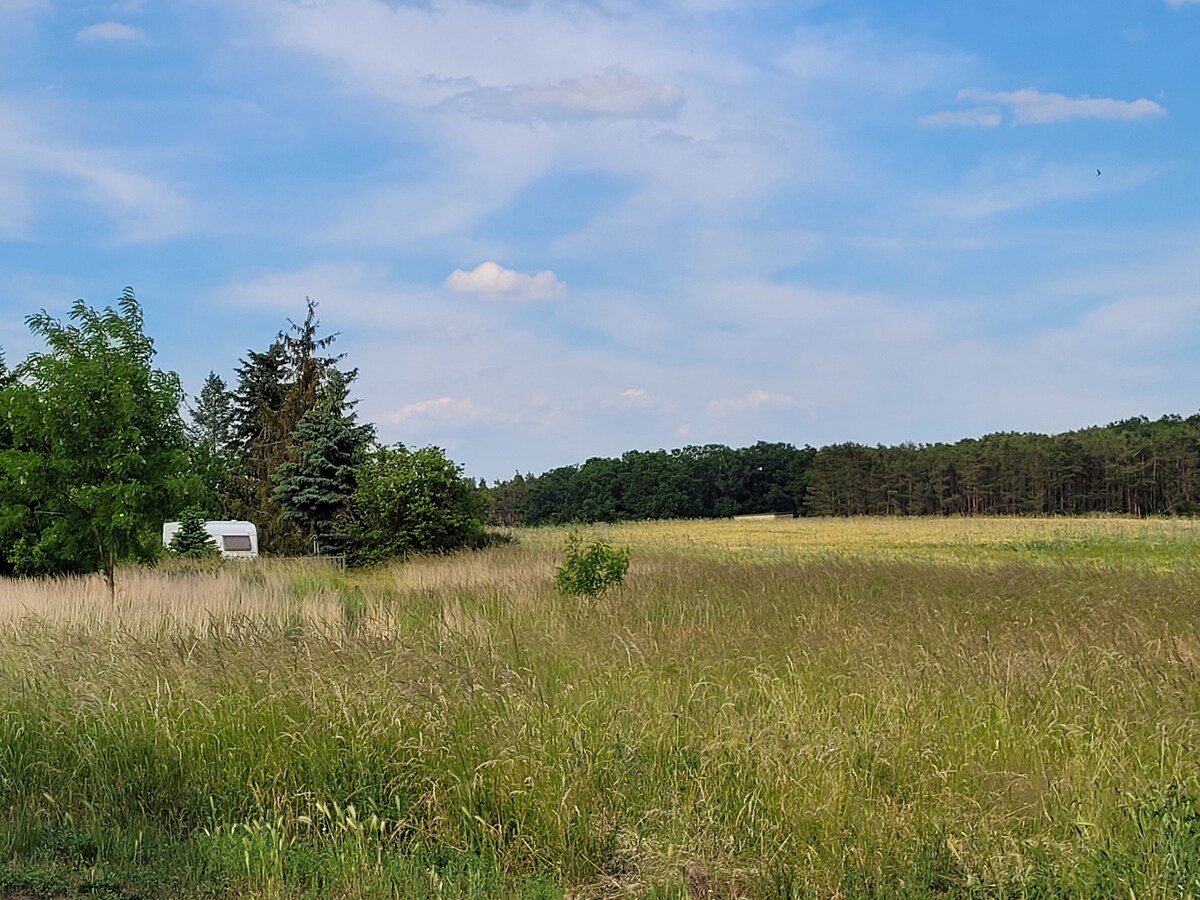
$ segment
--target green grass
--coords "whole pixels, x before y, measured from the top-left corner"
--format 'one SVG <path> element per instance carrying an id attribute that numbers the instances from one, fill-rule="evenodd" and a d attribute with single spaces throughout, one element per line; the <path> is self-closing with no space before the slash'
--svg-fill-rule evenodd
<path id="1" fill-rule="evenodd" d="M 1041 545 L 1021 531 L 987 565 L 851 554 L 746 561 L 689 554 L 659 542 L 622 540 L 633 547 L 627 583 L 593 605 L 567 600 L 552 589 L 559 549 L 543 534 L 478 553 L 365 573 L 240 569 L 233 574 L 179 573 L 140 585 L 118 611 L 50 615 L 30 603 L 0 623 L 0 894 L 196 897 L 987 897 L 1200 896 L 1200 635 L 1194 566 L 1121 564 L 1153 554 L 1131 537 L 1086 560 L 1075 543 Z M 219 614 L 160 622 L 154 590 L 201 596 L 206 582 L 244 600 L 251 616 L 222 603 Z"/>

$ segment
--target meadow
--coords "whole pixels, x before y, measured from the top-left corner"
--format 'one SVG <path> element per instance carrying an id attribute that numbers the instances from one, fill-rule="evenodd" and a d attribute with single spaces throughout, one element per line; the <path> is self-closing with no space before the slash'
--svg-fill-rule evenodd
<path id="1" fill-rule="evenodd" d="M 646 523 L 582 530 L 632 551 L 626 583 L 595 601 L 562 598 L 552 584 L 567 530 L 526 529 L 484 550 L 356 572 L 283 562 L 120 571 L 115 606 L 100 577 L 0 583 L 0 896 L 357 898 L 412 897 L 543 898 L 1200 897 L 1200 522 L 1102 519 L 882 519 Z"/>

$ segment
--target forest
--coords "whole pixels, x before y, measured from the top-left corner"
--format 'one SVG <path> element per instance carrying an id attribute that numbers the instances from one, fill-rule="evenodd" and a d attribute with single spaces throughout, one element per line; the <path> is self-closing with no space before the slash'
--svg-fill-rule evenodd
<path id="1" fill-rule="evenodd" d="M 531 525 L 678 518 L 713 518 L 770 512 L 800 516 L 915 515 L 1081 515 L 1105 513 L 1137 516 L 1188 515 L 1196 513 L 1200 467 L 1200 416 L 1138 417 L 1062 434 L 999 433 L 947 443 L 871 447 L 849 442 L 816 448 L 762 442 L 739 450 L 719 445 L 623 454 L 620 458 L 593 458 L 581 465 L 557 468 L 538 476 L 519 474 L 490 488 L 494 523 Z"/>

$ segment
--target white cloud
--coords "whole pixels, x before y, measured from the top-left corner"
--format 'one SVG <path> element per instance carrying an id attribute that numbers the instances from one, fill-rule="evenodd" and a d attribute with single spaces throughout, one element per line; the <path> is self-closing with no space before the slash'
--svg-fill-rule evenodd
<path id="1" fill-rule="evenodd" d="M 1000 112 L 994 107 L 975 107 L 958 111 L 942 111 L 925 116 L 918 120 L 921 124 L 933 127 L 960 126 L 989 128 L 998 126 L 1001 121 Z"/>
<path id="2" fill-rule="evenodd" d="M 609 67 L 599 74 L 564 80 L 554 84 L 505 87 L 481 87 L 455 94 L 440 102 L 436 108 L 460 113 L 479 119 L 501 121 L 576 121 L 594 118 L 665 119 L 676 116 L 684 100 L 682 90 L 675 85 L 635 74 L 620 67 Z"/>
<path id="3" fill-rule="evenodd" d="M 87 26 L 76 33 L 76 39 L 81 42 L 89 43 L 96 42 L 132 42 L 145 40 L 146 35 L 143 29 L 117 22 L 108 21 Z"/>
<path id="4" fill-rule="evenodd" d="M 1104 166 L 1103 175 L 1097 175 L 1096 170 L 1085 165 L 1042 164 L 1026 158 L 991 161 L 970 174 L 962 188 L 951 195 L 925 201 L 926 211 L 936 218 L 982 219 L 999 214 L 1024 210 L 1052 203 L 1074 202 L 1101 195 L 1125 191 L 1146 183 L 1158 173 L 1155 169 L 1142 165 Z"/>
<path id="5" fill-rule="evenodd" d="M 679 408 L 676 403 L 663 401 L 644 388 L 627 388 L 621 392 L 616 399 L 602 401 L 601 406 L 605 408 L 632 411 L 653 411 L 661 413 L 674 413 Z"/>
<path id="6" fill-rule="evenodd" d="M 1133 121 L 1166 115 L 1166 110 L 1159 104 L 1146 98 L 1129 101 L 1107 98 L 1071 97 L 1058 93 L 1044 93 L 1036 89 L 1029 88 L 1006 92 L 993 92 L 976 89 L 962 89 L 957 96 L 958 101 L 1005 107 L 1010 111 L 1014 124 L 1048 124 L 1080 119 L 1095 119 Z M 979 124 L 974 122 L 927 121 L 928 119 L 953 115 L 950 111 L 926 117 L 925 124 Z"/>
<path id="7" fill-rule="evenodd" d="M 719 417 L 772 408 L 796 408 L 804 405 L 792 396 L 780 393 L 771 393 L 761 390 L 754 390 L 742 396 L 717 399 L 706 404 L 705 413 L 710 416 Z"/>
<path id="8" fill-rule="evenodd" d="M 377 418 L 381 424 L 402 425 L 415 430 L 422 430 L 439 427 L 452 427 L 484 422 L 495 422 L 499 417 L 495 411 L 477 404 L 469 397 L 442 396 L 438 398 L 413 402 L 391 411 L 385 412 Z"/>
<path id="9" fill-rule="evenodd" d="M 832 24 L 797 28 L 791 36 L 790 46 L 775 62 L 800 81 L 796 87 L 803 90 L 814 84 L 840 84 L 888 95 L 902 94 L 940 84 L 963 69 L 969 60 L 965 55 L 931 50 L 913 43 L 900 34 L 877 32 L 855 25 Z"/>
<path id="10" fill-rule="evenodd" d="M 0 131 L 6 138 L 0 145 L 0 192 L 14 207 L 7 217 L 0 213 L 0 226 L 11 232 L 24 233 L 36 217 L 38 201 L 48 194 L 61 193 L 102 210 L 118 224 L 114 235 L 118 242 L 153 242 L 176 236 L 188 228 L 193 214 L 186 199 L 163 180 L 128 166 L 125 152 L 119 162 L 115 153 L 88 148 L 74 147 L 42 133 L 42 124 L 53 117 L 44 110 L 33 116 L 15 104 L 0 98 Z"/>
<path id="11" fill-rule="evenodd" d="M 531 275 L 505 268 L 494 262 L 489 261 L 480 264 L 470 272 L 458 268 L 445 280 L 445 287 L 452 292 L 478 294 L 489 298 L 506 297 L 518 300 L 553 300 L 565 294 L 566 285 L 551 271 L 547 270 Z"/>
<path id="12" fill-rule="evenodd" d="M 1195 283 L 1200 236 L 1177 241 L 1178 266 L 1151 254 L 1122 273 L 1105 264 L 1085 266 L 1087 281 L 1037 292 L 1036 306 L 1061 303 L 1056 327 L 1039 327 L 1029 317 L 1032 292 L 1020 287 L 974 303 L 866 292 L 828 291 L 752 277 L 721 281 L 686 273 L 671 289 L 677 304 L 665 311 L 662 295 L 577 291 L 577 302 L 553 307 L 534 329 L 498 304 L 481 304 L 396 280 L 388 269 L 332 262 L 235 286 L 225 293 L 233 354 L 243 349 L 237 328 L 251 307 L 265 304 L 294 315 L 306 293 L 320 300 L 322 319 L 343 331 L 337 346 L 362 373 L 355 385 L 363 418 L 379 423 L 382 440 L 461 442 L 455 455 L 472 475 L 492 478 L 619 454 L 630 449 L 713 443 L 744 446 L 760 439 L 808 443 L 952 440 L 993 430 L 1063 430 L 1142 412 L 1189 410 L 1186 384 L 1200 382 L 1200 369 L 1187 351 L 1200 327 L 1200 302 L 1186 286 Z M 1005 318 L 1029 324 L 1003 337 L 987 337 L 988 304 L 1006 308 Z M 198 384 L 212 362 L 206 356 L 188 376 Z M 920 366 L 912 365 L 912 347 L 929 348 Z M 603 337 L 580 345 L 579 332 Z"/>
<path id="13" fill-rule="evenodd" d="M 585 237 L 593 254 L 595 237 L 642 247 L 669 222 L 691 226 L 707 219 L 729 225 L 761 209 L 761 202 L 799 183 L 828 183 L 831 170 L 850 168 L 827 132 L 796 108 L 796 79 L 779 71 L 770 61 L 742 59 L 693 17 L 659 7 L 618 15 L 589 3 L 500 5 L 452 0 L 431 4 L 346 0 L 335 5 L 223 0 L 237 15 L 248 17 L 247 31 L 322 67 L 355 100 L 384 101 L 390 108 L 378 118 L 395 122 L 403 141 L 418 143 L 438 164 L 431 177 L 372 184 L 350 199 L 321 237 L 335 242 L 412 247 L 417 241 L 436 241 L 441 249 L 550 172 L 611 172 L 629 186 L 628 194 L 596 219 L 600 231 Z M 477 256 L 484 259 L 510 251 L 497 247 Z M 669 136 L 662 128 L 664 115 L 671 116 Z M 455 107 L 470 115 L 442 113 Z"/>
<path id="14" fill-rule="evenodd" d="M 1200 0 L 1166 0 L 1167 5 L 1177 9 L 1187 5 L 1195 5 L 1200 4 Z"/>
<path id="15" fill-rule="evenodd" d="M 655 405 L 655 401 L 646 389 L 636 388 L 625 389 L 621 394 L 621 401 L 624 405 L 641 408 L 650 408 Z"/>

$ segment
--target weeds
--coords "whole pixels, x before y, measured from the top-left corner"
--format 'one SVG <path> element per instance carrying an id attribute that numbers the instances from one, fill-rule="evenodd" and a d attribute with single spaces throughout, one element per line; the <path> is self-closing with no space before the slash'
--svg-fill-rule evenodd
<path id="1" fill-rule="evenodd" d="M 797 551 L 797 531 L 739 531 L 749 550 L 709 550 L 732 526 L 670 524 L 611 533 L 636 551 L 623 588 L 606 599 L 604 616 L 584 616 L 552 586 L 562 531 L 534 532 L 481 552 L 347 575 L 325 567 L 260 566 L 129 574 L 115 609 L 91 581 L 9 582 L 0 585 L 0 894 L 144 896 L 369 897 L 994 897 L 1183 896 L 1200 894 L 1200 777 L 1193 760 L 1200 737 L 1200 648 L 1194 568 L 1181 549 L 1170 564 L 1142 565 L 1163 534 L 1108 521 L 974 524 L 960 546 L 937 528 L 892 532 L 893 554 L 839 522 L 821 552 Z M 1129 558 L 1081 561 L 1090 527 Z M 1020 552 L 996 546 L 1058 539 Z M 930 560 L 934 544 L 954 551 Z"/>

